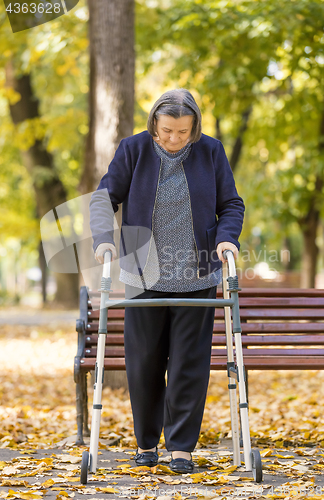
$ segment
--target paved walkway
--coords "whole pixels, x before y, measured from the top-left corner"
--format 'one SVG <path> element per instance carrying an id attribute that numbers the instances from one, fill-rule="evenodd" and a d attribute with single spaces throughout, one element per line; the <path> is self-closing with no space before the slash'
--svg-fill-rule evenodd
<path id="1" fill-rule="evenodd" d="M 89 474 L 87 485 L 80 485 L 80 465 L 82 448 L 70 447 L 75 438 L 70 439 L 59 448 L 25 453 L 7 449 L 0 449 L 0 459 L 2 463 L 0 497 L 4 499 L 9 490 L 44 495 L 40 498 L 60 500 L 66 498 L 82 499 L 129 498 L 155 498 L 160 500 L 206 498 L 210 499 L 275 498 L 301 498 L 319 498 L 324 496 L 324 476 L 314 469 L 314 463 L 319 461 L 310 455 L 306 460 L 298 454 L 285 450 L 273 450 L 273 455 L 263 459 L 264 475 L 262 484 L 255 483 L 251 472 L 246 472 L 243 466 L 231 471 L 231 453 L 230 442 L 225 441 L 220 444 L 197 450 L 193 453 L 195 471 L 190 474 L 176 474 L 169 470 L 170 453 L 163 449 L 159 449 L 159 463 L 155 468 L 137 467 L 133 459 L 136 450 L 126 448 L 122 449 L 117 446 L 108 446 L 100 439 L 101 445 L 98 457 L 98 466 L 96 474 Z M 305 453 L 313 453 L 315 449 L 308 449 Z M 17 493 L 17 498 L 29 498 L 24 496 Z M 12 482 L 6 486 L 6 480 Z"/>
<path id="2" fill-rule="evenodd" d="M 66 323 L 75 323 L 75 319 L 79 318 L 80 313 L 78 309 L 63 311 L 65 310 L 46 310 L 30 308 L 0 308 L 0 324 L 20 325 L 29 326 L 45 324 L 51 323 L 51 325 Z"/>

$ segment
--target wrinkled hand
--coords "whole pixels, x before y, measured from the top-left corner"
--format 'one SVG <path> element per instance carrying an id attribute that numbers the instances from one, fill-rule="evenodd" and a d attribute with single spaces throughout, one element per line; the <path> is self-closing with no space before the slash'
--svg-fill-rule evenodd
<path id="1" fill-rule="evenodd" d="M 101 243 L 103 244 L 99 244 L 96 250 L 95 255 L 95 259 L 101 264 L 105 263 L 104 262 L 104 255 L 105 251 L 110 250 L 111 250 L 112 254 L 111 261 L 112 261 L 117 258 L 117 254 L 115 245 L 111 243 Z"/>
<path id="2" fill-rule="evenodd" d="M 234 259 L 237 259 L 238 255 L 238 248 L 233 243 L 229 242 L 222 242 L 218 244 L 216 250 L 219 260 L 224 263 L 226 262 L 222 254 L 224 250 L 230 250 L 232 251 L 234 255 Z"/>

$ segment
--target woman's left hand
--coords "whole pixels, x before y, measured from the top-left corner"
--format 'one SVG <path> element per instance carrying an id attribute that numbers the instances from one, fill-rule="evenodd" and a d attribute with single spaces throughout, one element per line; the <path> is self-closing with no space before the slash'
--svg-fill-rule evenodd
<path id="1" fill-rule="evenodd" d="M 219 260 L 224 263 L 226 262 L 222 254 L 224 250 L 230 250 L 232 251 L 234 255 L 234 259 L 237 259 L 238 255 L 238 248 L 233 243 L 229 242 L 222 242 L 218 244 L 216 250 Z"/>

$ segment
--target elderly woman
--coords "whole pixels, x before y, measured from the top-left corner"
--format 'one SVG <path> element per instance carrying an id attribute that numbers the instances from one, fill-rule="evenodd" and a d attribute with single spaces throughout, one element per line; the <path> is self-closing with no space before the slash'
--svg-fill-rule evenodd
<path id="1" fill-rule="evenodd" d="M 113 259 L 117 258 L 112 231 L 112 211 L 105 202 L 108 193 L 113 212 L 117 212 L 119 204 L 123 203 L 122 228 L 144 227 L 152 232 L 158 260 L 154 263 L 153 246 L 146 252 L 144 266 L 136 261 L 137 265 L 121 265 L 120 279 L 125 285 L 126 298 L 203 298 L 216 298 L 217 285 L 221 282 L 222 251 L 230 248 L 237 259 L 244 212 L 244 204 L 236 189 L 231 169 L 221 141 L 201 133 L 201 113 L 189 90 L 180 88 L 165 92 L 155 103 L 148 117 L 147 130 L 121 140 L 107 173 L 103 176 L 90 204 L 90 221 L 94 244 L 95 258 L 102 264 L 105 250 L 111 250 Z M 194 467 L 191 454 L 198 440 L 203 414 L 210 372 L 210 360 L 215 309 L 211 307 L 164 307 L 126 307 L 124 336 L 126 369 L 134 422 L 134 430 L 138 446 L 135 460 L 138 465 L 155 466 L 158 460 L 157 447 L 164 426 L 165 447 L 171 454 L 170 468 L 177 473 L 191 472 Z"/>

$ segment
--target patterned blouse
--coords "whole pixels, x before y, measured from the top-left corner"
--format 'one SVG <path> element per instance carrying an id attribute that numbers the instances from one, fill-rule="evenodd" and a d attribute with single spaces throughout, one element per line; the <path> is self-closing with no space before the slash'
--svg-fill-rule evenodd
<path id="1" fill-rule="evenodd" d="M 120 273 L 120 281 L 134 287 L 166 292 L 187 292 L 209 288 L 221 284 L 222 274 L 222 268 L 202 278 L 198 278 L 198 264 L 197 251 L 194 236 L 189 189 L 182 163 L 190 153 L 192 144 L 188 143 L 182 149 L 175 153 L 168 152 L 156 142 L 152 138 L 154 150 L 162 160 L 159 180 L 157 189 L 153 219 L 152 231 L 157 253 L 158 266 L 150 245 L 150 249 L 142 277 L 128 272 L 122 269 Z"/>

